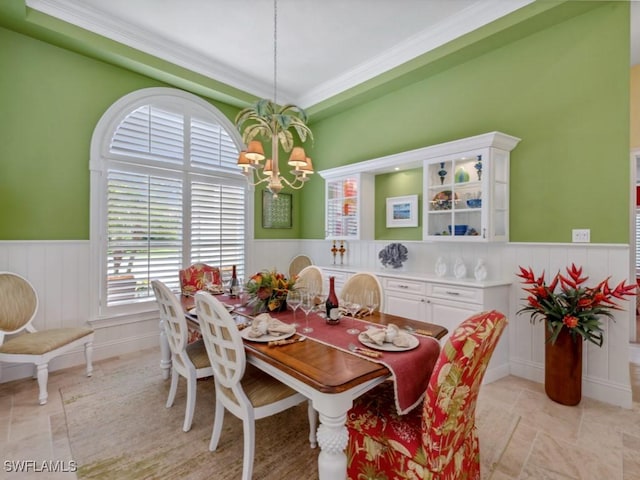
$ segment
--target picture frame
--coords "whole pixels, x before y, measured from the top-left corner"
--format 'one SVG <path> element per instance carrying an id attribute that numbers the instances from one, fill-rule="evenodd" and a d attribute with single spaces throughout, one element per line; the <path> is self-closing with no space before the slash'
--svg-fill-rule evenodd
<path id="1" fill-rule="evenodd" d="M 275 198 L 271 192 L 264 190 L 262 196 L 262 227 L 268 229 L 287 229 L 292 228 L 292 194 L 280 193 Z"/>
<path id="2" fill-rule="evenodd" d="M 418 195 L 407 195 L 409 196 L 389 197 L 386 200 L 386 228 L 411 227 L 418 227 Z"/>

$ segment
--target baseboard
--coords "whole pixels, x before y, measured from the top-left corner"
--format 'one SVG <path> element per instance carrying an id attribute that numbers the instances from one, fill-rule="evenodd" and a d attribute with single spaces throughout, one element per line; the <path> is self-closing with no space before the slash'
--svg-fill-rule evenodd
<path id="1" fill-rule="evenodd" d="M 609 381 L 604 381 L 584 376 L 582 383 L 582 392 L 583 396 L 610 404 L 626 408 L 631 408 L 632 404 L 632 393 L 630 385 L 621 384 Z M 519 377 L 539 383 L 544 384 L 544 366 L 523 361 L 511 360 L 510 365 L 510 374 Z"/>
<path id="2" fill-rule="evenodd" d="M 483 380 L 483 384 L 486 384 L 494 382 L 500 379 L 509 375 L 510 373 L 510 368 L 508 364 L 504 365 L 501 365 L 492 369 L 491 366 L 486 370 L 485 375 Z"/>

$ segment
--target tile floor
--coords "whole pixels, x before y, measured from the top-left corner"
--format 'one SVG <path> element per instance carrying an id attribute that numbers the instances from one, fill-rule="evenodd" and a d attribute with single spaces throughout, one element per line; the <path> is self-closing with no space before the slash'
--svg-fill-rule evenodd
<path id="1" fill-rule="evenodd" d="M 630 372 L 634 389 L 634 403 L 632 409 L 623 409 L 585 398 L 576 408 L 558 405 L 547 398 L 542 385 L 511 376 L 482 387 L 480 401 L 503 403 L 505 411 L 519 415 L 519 421 L 505 450 L 490 477 L 491 480 L 640 480 L 640 365 L 630 364 Z M 29 459 L 53 459 L 61 461 L 57 467 L 73 471 L 72 458 L 63 420 L 52 421 L 52 415 L 62 412 L 63 408 L 57 391 L 62 385 L 82 380 L 83 371 L 79 367 L 51 373 L 49 380 L 49 402 L 44 406 L 37 405 L 37 383 L 30 379 L 0 384 L 0 454 L 3 461 L 0 467 L 0 479 L 75 479 L 74 472 L 46 473 L 35 472 L 32 466 L 29 474 L 12 472 L 17 466 L 14 461 Z M 137 355 L 159 355 L 154 348 L 139 353 L 96 362 L 94 376 L 99 376 L 127 362 L 135 362 Z M 38 464 L 40 471 L 47 466 Z"/>

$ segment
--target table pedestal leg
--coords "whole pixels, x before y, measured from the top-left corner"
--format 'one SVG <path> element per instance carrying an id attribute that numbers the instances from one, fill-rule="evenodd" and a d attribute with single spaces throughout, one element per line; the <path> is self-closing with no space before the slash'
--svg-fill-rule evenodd
<path id="1" fill-rule="evenodd" d="M 160 328 L 160 336 L 159 338 L 161 355 L 160 362 L 160 367 L 162 370 L 162 376 L 164 380 L 168 379 L 170 375 L 171 363 L 171 354 L 169 346 L 164 328 L 164 321 L 160 320 L 159 324 Z"/>
<path id="2" fill-rule="evenodd" d="M 320 413 L 319 417 L 321 423 L 318 429 L 317 438 L 321 451 L 318 458 L 318 471 L 320 480 L 342 480 L 346 479 L 347 462 L 345 451 L 348 441 L 348 431 L 345 426 L 346 414 L 341 415 L 337 417 L 329 416 Z"/>

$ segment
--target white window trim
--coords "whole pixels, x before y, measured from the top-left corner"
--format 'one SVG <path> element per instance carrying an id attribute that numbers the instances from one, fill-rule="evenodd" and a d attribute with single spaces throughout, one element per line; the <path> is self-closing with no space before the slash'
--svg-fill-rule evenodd
<path id="1" fill-rule="evenodd" d="M 107 325 L 129 323 L 155 317 L 157 308 L 153 300 L 132 304 L 110 307 L 107 314 L 100 314 L 100 306 L 102 279 L 105 274 L 102 256 L 106 248 L 106 242 L 104 228 L 106 224 L 105 185 L 104 177 L 110 164 L 121 156 L 109 152 L 109 144 L 112 134 L 125 116 L 134 110 L 149 103 L 178 106 L 182 110 L 186 104 L 194 108 L 192 112 L 214 117 L 225 129 L 240 151 L 244 147 L 240 135 L 231 121 L 212 105 L 196 95 L 180 90 L 162 87 L 138 90 L 122 97 L 108 108 L 98 122 L 92 136 L 90 150 L 90 273 L 89 298 L 90 322 L 94 325 L 98 323 Z M 245 265 L 251 264 L 250 257 L 251 251 L 247 242 L 254 236 L 254 200 L 253 189 L 249 188 L 246 195 L 245 236 Z M 229 179 L 233 183 L 239 183 L 244 176 L 217 172 L 218 176 Z"/>

